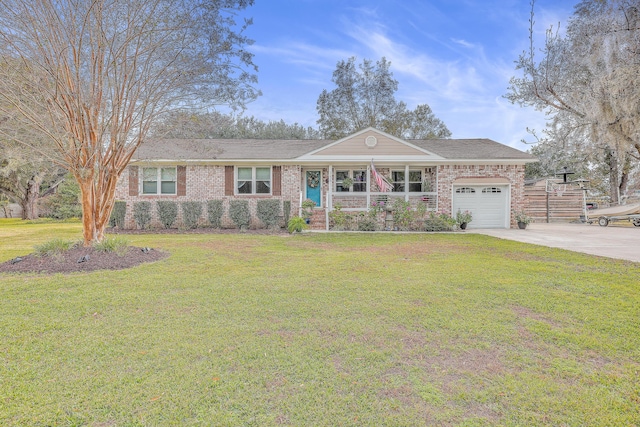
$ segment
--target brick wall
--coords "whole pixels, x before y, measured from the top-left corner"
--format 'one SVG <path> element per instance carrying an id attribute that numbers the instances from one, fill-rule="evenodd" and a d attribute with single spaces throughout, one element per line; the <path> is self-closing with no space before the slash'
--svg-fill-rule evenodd
<path id="1" fill-rule="evenodd" d="M 129 182 L 130 175 L 135 178 L 141 174 L 131 174 L 127 170 L 120 178 L 116 192 L 116 199 L 127 201 L 127 211 L 125 219 L 126 228 L 135 228 L 133 217 L 133 203 L 140 201 L 173 200 L 179 203 L 185 201 L 203 201 L 218 199 L 224 200 L 225 212 L 223 219 L 223 227 L 234 227 L 227 214 L 229 201 L 233 199 L 242 199 L 249 200 L 251 211 L 255 214 L 257 200 L 275 196 L 225 196 L 225 165 L 188 165 L 186 169 L 186 192 L 185 196 L 132 195 L 130 190 L 137 186 Z M 452 198 L 452 184 L 456 178 L 507 178 L 511 184 L 511 212 L 524 210 L 524 166 L 518 165 L 440 165 L 437 169 L 438 210 L 451 215 Z M 292 210 L 291 215 L 296 215 L 301 190 L 302 176 L 302 167 L 297 165 L 282 165 L 282 180 L 281 195 L 278 199 L 291 201 Z M 340 202 L 345 207 L 361 207 L 362 202 L 366 204 L 366 197 L 356 200 Z M 328 168 L 323 169 L 322 189 L 323 197 L 328 193 Z M 154 203 L 152 203 L 153 221 L 152 226 L 160 227 Z M 206 209 L 204 209 L 202 224 L 206 223 Z M 381 173 L 388 172 L 388 169 L 379 169 Z M 179 212 L 178 223 L 182 219 Z M 512 214 L 511 223 L 515 227 Z M 433 200 L 428 204 L 432 208 Z M 333 193 L 337 196 L 341 193 Z M 334 199 L 334 204 L 338 201 Z"/>
<path id="2" fill-rule="evenodd" d="M 504 178 L 508 179 L 511 185 L 511 191 L 510 222 L 512 227 L 516 226 L 513 216 L 514 211 L 524 211 L 524 165 L 442 165 L 438 167 L 438 210 L 451 215 L 452 201 L 452 186 L 455 179 L 460 178 Z"/>
<path id="3" fill-rule="evenodd" d="M 225 196 L 225 165 L 188 165 L 186 169 L 186 191 L 184 196 L 170 195 L 144 195 L 140 192 L 136 195 L 132 195 L 132 190 L 136 188 L 135 182 L 130 182 L 130 176 L 134 181 L 139 179 L 143 174 L 135 172 L 135 168 L 125 171 L 119 180 L 116 192 L 116 200 L 121 200 L 127 202 L 127 207 L 125 219 L 125 228 L 136 228 L 133 216 L 133 206 L 134 202 L 147 201 L 152 202 L 152 227 L 161 227 L 156 210 L 155 201 L 160 200 L 170 200 L 179 203 L 186 201 L 199 201 L 204 202 L 217 199 L 223 200 L 225 211 L 221 226 L 231 228 L 235 226 L 228 215 L 229 201 L 233 199 L 241 199 L 249 201 L 250 208 L 255 221 L 256 204 L 259 199 L 273 198 L 269 195 L 257 195 Z M 292 215 L 296 214 L 296 208 L 298 204 L 301 184 L 300 171 L 300 166 L 288 166 L 282 165 L 282 196 L 275 197 L 283 201 L 290 200 L 292 205 Z M 203 206 L 203 213 L 200 224 L 206 225 L 206 206 Z M 177 224 L 182 223 L 181 210 L 179 209 Z M 260 224 L 252 224 L 256 228 Z M 140 183 L 136 187 L 140 189 Z"/>

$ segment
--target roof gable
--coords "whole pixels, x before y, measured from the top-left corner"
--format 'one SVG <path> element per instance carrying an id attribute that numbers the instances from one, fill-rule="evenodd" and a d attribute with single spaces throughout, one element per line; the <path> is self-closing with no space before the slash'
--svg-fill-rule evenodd
<path id="1" fill-rule="evenodd" d="M 423 148 L 417 146 L 406 141 L 373 128 L 368 128 L 351 135 L 350 135 L 302 156 L 298 159 L 307 160 L 333 158 L 357 158 L 364 157 L 371 158 L 410 157 L 415 158 L 416 156 L 425 159 L 441 159 L 441 157 Z"/>

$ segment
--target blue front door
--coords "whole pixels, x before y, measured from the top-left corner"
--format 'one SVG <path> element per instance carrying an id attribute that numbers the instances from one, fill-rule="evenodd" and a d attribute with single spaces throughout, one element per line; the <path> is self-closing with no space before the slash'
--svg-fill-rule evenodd
<path id="1" fill-rule="evenodd" d="M 321 206 L 321 189 L 322 177 L 321 171 L 317 170 L 308 170 L 305 175 L 306 189 L 306 198 L 312 200 L 316 203 L 316 206 Z"/>

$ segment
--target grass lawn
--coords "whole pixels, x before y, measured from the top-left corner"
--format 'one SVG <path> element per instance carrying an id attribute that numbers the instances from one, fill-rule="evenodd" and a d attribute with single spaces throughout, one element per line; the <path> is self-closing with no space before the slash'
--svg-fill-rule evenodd
<path id="1" fill-rule="evenodd" d="M 0 425 L 5 426 L 455 426 L 640 426 L 640 265 L 469 234 L 353 234 L 255 235 L 128 235 L 132 245 L 161 248 L 173 254 L 163 261 L 126 270 L 66 275 L 0 275 Z M 29 223 L 0 219 L 0 262 L 32 251 L 34 246 L 56 237 L 81 238 L 80 223 Z"/>

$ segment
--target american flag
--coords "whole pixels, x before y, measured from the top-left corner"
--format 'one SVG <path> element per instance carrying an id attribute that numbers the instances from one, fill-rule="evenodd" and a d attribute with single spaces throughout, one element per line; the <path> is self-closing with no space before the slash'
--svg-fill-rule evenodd
<path id="1" fill-rule="evenodd" d="M 378 173 L 376 169 L 372 158 L 371 165 L 371 171 L 374 179 L 377 185 L 381 192 L 389 192 L 391 191 L 393 187 L 391 183 L 384 177 Z"/>

